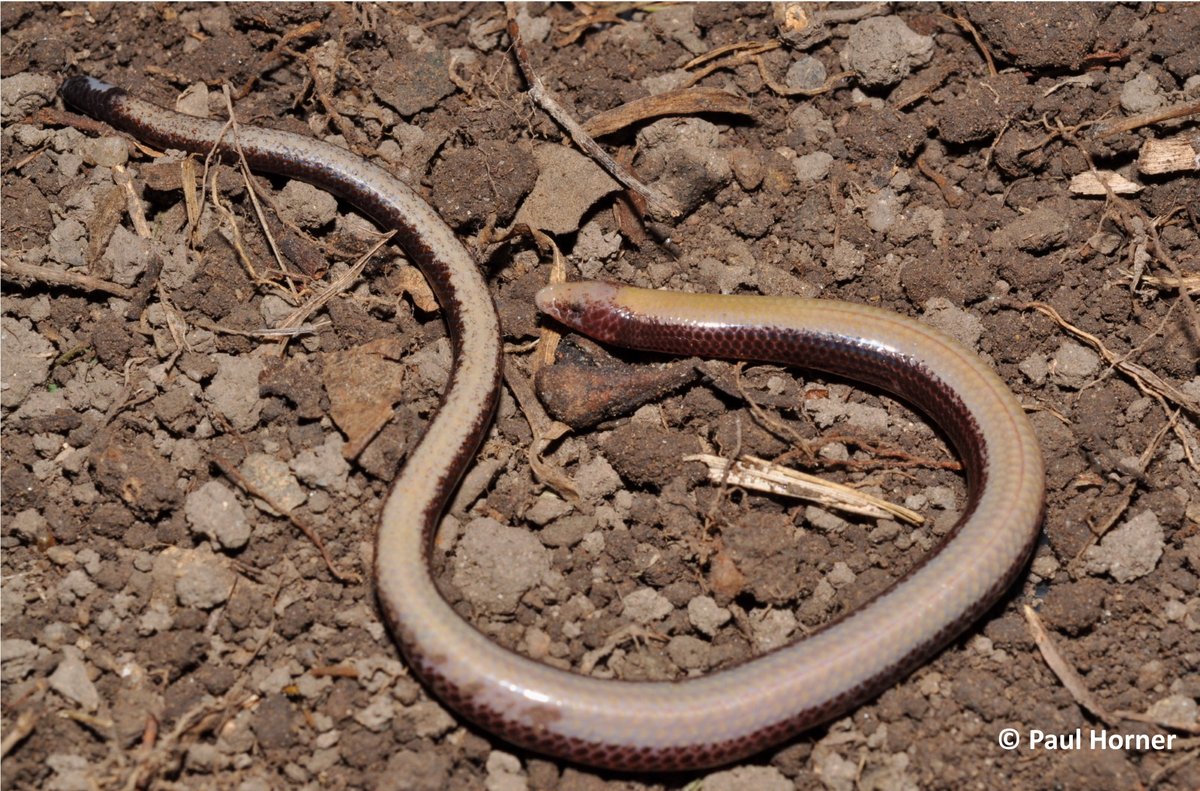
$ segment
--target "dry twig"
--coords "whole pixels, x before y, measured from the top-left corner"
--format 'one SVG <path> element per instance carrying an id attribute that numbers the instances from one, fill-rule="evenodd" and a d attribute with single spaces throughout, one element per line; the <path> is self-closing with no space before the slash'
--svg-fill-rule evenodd
<path id="1" fill-rule="evenodd" d="M 1142 127 L 1192 115 L 1200 114 L 1200 100 L 1195 100 L 1158 109 L 1142 114 L 1106 122 L 1097 123 L 1093 130 L 1094 138 L 1101 140 L 1125 132 L 1131 131 Z"/>
<path id="2" fill-rule="evenodd" d="M 1047 664 L 1078 703 L 1103 722 L 1111 726 L 1115 724 L 1116 720 L 1091 692 L 1080 675 L 1063 657 L 1033 609 L 1025 604 L 1023 611 L 1033 638 Z"/>
<path id="3" fill-rule="evenodd" d="M 525 47 L 514 12 L 510 5 L 509 9 L 508 30 L 518 64 L 528 84 L 530 97 L 561 126 L 566 130 L 573 141 L 624 186 L 641 194 L 646 200 L 651 214 L 660 218 L 677 217 L 682 213 L 671 199 L 632 176 L 601 148 L 574 118 L 566 111 L 546 88 L 533 68 L 528 52 Z"/>
<path id="4" fill-rule="evenodd" d="M 37 715 L 29 710 L 21 712 L 14 723 L 10 726 L 0 742 L 0 757 L 6 756 L 14 746 L 18 744 L 34 730 L 37 722 Z"/>
<path id="5" fill-rule="evenodd" d="M 615 108 L 596 114 L 583 124 L 584 131 L 595 137 L 601 137 L 641 121 L 656 117 L 688 115 L 700 113 L 715 113 L 734 114 L 750 116 L 752 112 L 747 99 L 722 90 L 710 88 L 691 88 L 671 91 L 630 101 Z"/>
<path id="6" fill-rule="evenodd" d="M 953 22 L 968 32 L 971 36 L 976 46 L 984 56 L 990 77 L 996 77 L 998 73 L 989 49 L 978 31 L 970 21 L 960 15 L 949 16 L 941 13 L 940 16 Z"/>
<path id="7" fill-rule="evenodd" d="M 559 48 L 565 47 L 575 42 L 590 28 L 605 24 L 618 25 L 623 25 L 627 22 L 620 15 L 634 9 L 645 7 L 651 4 L 625 3 L 574 3 L 575 8 L 583 12 L 583 16 L 572 22 L 559 27 L 559 32 L 564 33 L 564 37 L 555 42 L 555 46 Z"/>
<path id="8" fill-rule="evenodd" d="M 1113 727 L 1121 720 L 1129 720 L 1158 726 L 1166 729 L 1182 731 L 1186 733 L 1200 734 L 1200 726 L 1195 723 L 1166 721 L 1143 713 L 1125 710 L 1109 711 L 1088 688 L 1085 681 L 1063 656 L 1033 609 L 1025 604 L 1023 611 L 1033 637 L 1045 661 L 1077 703 L 1108 726 Z"/>
<path id="9" fill-rule="evenodd" d="M 1142 392 L 1156 399 L 1167 416 L 1171 427 L 1179 439 L 1191 466 L 1200 472 L 1197 456 L 1200 449 L 1196 449 L 1196 438 L 1174 417 L 1167 405 L 1168 400 L 1194 417 L 1200 417 L 1200 403 L 1144 366 L 1130 361 L 1141 349 L 1135 349 L 1123 356 L 1116 355 L 1097 337 L 1067 322 L 1052 306 L 1039 302 L 1016 304 L 1019 309 L 1035 309 L 1049 317 L 1070 333 L 1093 346 L 1110 365 L 1130 377 Z M 1147 337 L 1147 341 L 1161 330 L 1161 323 L 1159 330 Z M 1164 324 L 1170 314 L 1169 310 L 1162 323 Z"/>
<path id="10" fill-rule="evenodd" d="M 265 502 L 278 513 L 282 515 L 305 535 L 318 551 L 332 576 L 340 582 L 347 583 L 356 583 L 362 581 L 357 574 L 341 572 L 335 565 L 321 537 L 306 522 L 295 515 L 291 510 L 275 501 L 271 496 L 246 478 L 233 464 L 218 455 L 213 455 L 213 461 L 229 479 L 249 494 Z"/>
<path id="11" fill-rule="evenodd" d="M 1141 364 L 1135 363 L 1113 352 L 1096 336 L 1069 323 L 1050 305 L 1040 302 L 1031 302 L 1015 305 L 1021 309 L 1034 309 L 1049 317 L 1070 333 L 1095 348 L 1110 365 L 1126 374 L 1145 392 L 1158 395 L 1170 401 L 1196 417 L 1200 417 L 1200 403 Z"/>
<path id="12" fill-rule="evenodd" d="M 265 218 L 262 207 L 259 201 L 253 178 L 239 139 L 239 128 L 232 102 L 229 85 L 225 83 L 222 87 L 228 115 L 228 122 L 232 132 L 232 140 L 247 189 L 247 193 L 260 224 L 261 229 L 272 253 L 281 271 L 287 272 L 287 267 L 273 235 Z M 287 278 L 289 289 L 292 293 L 296 294 L 296 287 L 289 274 Z"/>
<path id="13" fill-rule="evenodd" d="M 505 365 L 503 376 L 529 425 L 534 437 L 526 454 L 531 468 L 538 480 L 550 486 L 566 499 L 574 503 L 580 503 L 578 489 L 568 475 L 560 468 L 545 461 L 543 455 L 552 444 L 570 432 L 570 427 L 564 423 L 551 419 L 536 396 L 529 378 L 517 373 L 513 365 Z M 557 246 L 549 236 L 523 224 L 510 229 L 500 237 L 488 241 L 499 242 L 520 234 L 528 234 L 544 252 L 549 252 L 552 260 L 550 276 L 550 283 L 566 281 L 565 262 Z M 544 327 L 538 343 L 539 353 L 534 359 L 534 368 L 552 364 L 560 335 L 550 327 Z"/>
<path id="14" fill-rule="evenodd" d="M 941 192 L 946 203 L 950 208 L 957 208 L 963 203 L 963 196 L 955 191 L 955 187 L 946 176 L 934 170 L 923 154 L 916 158 L 917 167 L 921 173 L 934 182 Z"/>
<path id="15" fill-rule="evenodd" d="M 924 518 L 916 512 L 845 485 L 823 479 L 752 456 L 745 456 L 732 460 L 710 454 L 696 454 L 683 457 L 682 461 L 698 461 L 708 466 L 710 483 L 732 486 L 809 501 L 831 509 L 876 519 L 895 519 L 916 525 L 924 524 Z"/>
<path id="16" fill-rule="evenodd" d="M 294 51 L 290 49 L 291 42 L 317 32 L 321 27 L 323 23 L 319 20 L 309 22 L 296 28 L 291 29 L 278 39 L 270 51 L 262 56 L 255 71 L 246 81 L 238 91 L 235 97 L 239 100 L 246 97 L 254 87 L 263 74 L 275 68 L 283 62 L 283 55 L 295 55 Z"/>
<path id="17" fill-rule="evenodd" d="M 279 322 L 273 330 L 285 339 L 294 336 L 295 332 L 311 314 L 324 305 L 335 296 L 353 285 L 369 260 L 394 236 L 395 231 L 391 231 L 379 239 L 374 246 L 367 251 L 345 272 Z"/>
<path id="18" fill-rule="evenodd" d="M 130 300 L 136 296 L 136 292 L 132 289 L 91 276 L 68 271 L 57 270 L 37 265 L 0 261 L 0 272 L 14 278 L 25 278 L 37 281 L 72 287 L 87 291 L 97 291 Z"/>
<path id="19" fill-rule="evenodd" d="M 832 90 L 844 80 L 854 76 L 853 72 L 839 72 L 828 76 L 822 85 L 816 88 L 789 88 L 775 80 L 771 75 L 762 57 L 764 53 L 777 49 L 783 45 L 778 41 L 758 42 L 748 41 L 722 46 L 695 58 L 683 66 L 687 70 L 708 63 L 683 84 L 684 89 L 692 86 L 715 71 L 737 67 L 749 63 L 755 64 L 765 85 L 776 94 L 785 97 L 803 96 L 808 97 L 817 96 Z M 730 52 L 738 53 L 727 58 L 718 60 Z"/>

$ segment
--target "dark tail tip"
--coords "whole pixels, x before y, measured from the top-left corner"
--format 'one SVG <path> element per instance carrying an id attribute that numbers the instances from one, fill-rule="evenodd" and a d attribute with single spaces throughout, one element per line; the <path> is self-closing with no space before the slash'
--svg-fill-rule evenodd
<path id="1" fill-rule="evenodd" d="M 59 93 L 67 103 L 97 119 L 106 121 L 111 118 L 114 102 L 127 93 L 122 89 L 89 76 L 77 75 L 64 80 Z"/>

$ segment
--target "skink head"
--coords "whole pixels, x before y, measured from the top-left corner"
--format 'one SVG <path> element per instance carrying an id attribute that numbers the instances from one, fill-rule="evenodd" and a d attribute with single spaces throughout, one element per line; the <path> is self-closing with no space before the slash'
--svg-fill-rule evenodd
<path id="1" fill-rule="evenodd" d="M 595 281 L 580 281 L 550 285 L 543 288 L 537 293 L 535 300 L 539 310 L 563 324 L 602 342 L 614 342 L 615 321 L 620 311 L 616 301 L 619 287 L 612 284 Z"/>

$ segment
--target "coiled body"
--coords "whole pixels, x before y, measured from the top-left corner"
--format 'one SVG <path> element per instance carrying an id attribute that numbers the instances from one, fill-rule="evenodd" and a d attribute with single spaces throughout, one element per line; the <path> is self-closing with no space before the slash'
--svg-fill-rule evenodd
<path id="1" fill-rule="evenodd" d="M 592 283 L 560 284 L 539 292 L 538 307 L 561 321 L 605 341 L 662 352 L 769 360 L 824 370 L 891 391 L 927 413 L 946 433 L 966 462 L 970 496 L 961 521 L 925 562 L 868 605 L 808 638 L 733 668 L 680 682 L 628 682 L 593 679 L 542 665 L 496 645 L 457 616 L 438 593 L 429 570 L 430 544 L 442 510 L 471 460 L 490 422 L 500 385 L 500 327 L 485 283 L 466 250 L 428 205 L 387 172 L 336 147 L 288 133 L 242 127 L 238 139 L 251 167 L 309 181 L 350 201 L 391 229 L 425 273 L 447 314 L 456 363 L 440 409 L 398 476 L 383 509 L 375 555 L 375 587 L 386 618 L 411 667 L 450 707 L 513 743 L 582 763 L 620 769 L 666 770 L 712 766 L 746 756 L 843 712 L 878 693 L 940 649 L 990 606 L 1017 576 L 1036 542 L 1044 488 L 1042 460 L 1032 429 L 1017 400 L 985 364 L 949 338 L 910 319 L 867 307 L 829 301 L 675 294 Z M 62 86 L 64 98 L 92 115 L 153 144 L 203 153 L 218 144 L 222 124 L 172 113 L 92 78 L 73 77 Z"/>

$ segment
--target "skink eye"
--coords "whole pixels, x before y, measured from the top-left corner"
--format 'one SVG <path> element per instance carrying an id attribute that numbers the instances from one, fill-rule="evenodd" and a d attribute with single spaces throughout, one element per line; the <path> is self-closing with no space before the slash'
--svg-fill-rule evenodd
<path id="1" fill-rule="evenodd" d="M 583 322 L 585 314 L 584 307 L 578 303 L 569 303 L 561 307 L 564 323 L 578 329 Z"/>

